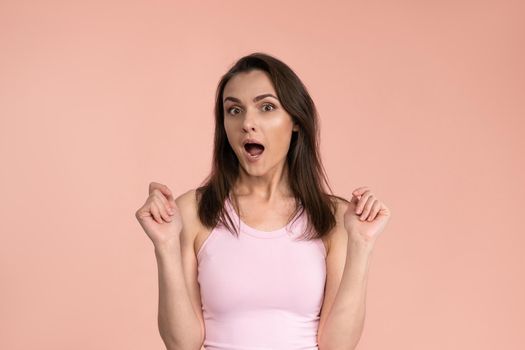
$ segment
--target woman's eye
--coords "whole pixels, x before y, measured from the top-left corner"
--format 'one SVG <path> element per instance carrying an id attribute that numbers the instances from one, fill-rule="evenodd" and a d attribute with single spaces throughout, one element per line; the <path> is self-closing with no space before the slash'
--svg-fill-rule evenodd
<path id="1" fill-rule="evenodd" d="M 227 110 L 229 114 L 233 114 L 230 112 L 233 110 L 239 109 L 235 107 L 231 107 L 233 108 L 230 108 Z"/>
<path id="2" fill-rule="evenodd" d="M 264 104 L 263 107 L 264 108 L 266 106 L 271 106 L 273 110 L 274 109 L 276 108 L 272 105 L 274 104 L 266 103 L 268 104 Z"/>
<path id="3" fill-rule="evenodd" d="M 271 110 L 275 109 L 275 107 L 274 105 L 270 103 L 267 103 L 263 105 L 263 109 L 268 111 Z M 227 113 L 231 115 L 235 115 L 239 113 L 232 113 L 232 111 L 237 110 L 239 110 L 240 109 L 236 107 L 232 107 L 228 109 L 227 108 Z M 266 109 L 267 106 L 271 107 L 271 109 Z"/>

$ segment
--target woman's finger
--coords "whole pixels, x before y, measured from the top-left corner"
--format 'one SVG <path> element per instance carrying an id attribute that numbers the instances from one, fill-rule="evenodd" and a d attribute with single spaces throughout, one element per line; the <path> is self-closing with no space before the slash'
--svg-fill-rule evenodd
<path id="1" fill-rule="evenodd" d="M 372 206 L 375 200 L 376 200 L 374 196 L 373 195 L 369 195 L 371 196 L 368 196 L 363 209 L 362 213 L 360 217 L 361 220 L 365 220 L 368 216 L 370 212 Z"/>
<path id="2" fill-rule="evenodd" d="M 368 198 L 368 197 L 372 195 L 372 193 L 368 190 L 363 193 L 356 208 L 356 212 L 357 214 L 361 214 Z"/>
<path id="3" fill-rule="evenodd" d="M 173 202 L 174 204 L 174 199 L 173 195 L 171 191 L 167 185 L 164 185 L 163 191 L 163 195 L 164 193 L 166 197 L 168 202 L 171 203 Z"/>
<path id="4" fill-rule="evenodd" d="M 171 218 L 166 208 L 167 202 L 165 198 L 161 195 L 153 195 L 153 200 L 157 206 L 159 213 L 159 214 L 164 221 L 169 222 L 171 221 Z"/>
<path id="5" fill-rule="evenodd" d="M 369 187 L 367 186 L 361 186 L 363 187 L 359 187 L 355 189 L 352 193 L 352 194 L 356 195 L 360 195 L 364 193 L 365 191 L 369 189 Z"/>
<path id="6" fill-rule="evenodd" d="M 160 224 L 164 222 L 163 221 L 160 215 L 159 210 L 157 205 L 153 200 L 150 204 L 149 210 L 156 222 Z"/>
<path id="7" fill-rule="evenodd" d="M 160 183 L 155 182 L 151 182 L 149 188 L 149 194 L 150 194 L 155 190 L 157 190 L 165 196 L 169 202 L 175 201 L 174 200 L 173 195 L 171 191 L 168 186 Z"/>
<path id="8" fill-rule="evenodd" d="M 174 211 L 172 206 L 168 201 L 165 196 L 158 190 L 153 192 L 153 196 L 156 198 L 160 199 L 166 211 L 169 215 L 173 215 L 173 213 Z"/>
<path id="9" fill-rule="evenodd" d="M 368 217 L 368 221 L 370 221 L 374 220 L 378 213 L 381 207 L 381 202 L 377 200 L 376 200 L 373 205 L 369 216 Z"/>

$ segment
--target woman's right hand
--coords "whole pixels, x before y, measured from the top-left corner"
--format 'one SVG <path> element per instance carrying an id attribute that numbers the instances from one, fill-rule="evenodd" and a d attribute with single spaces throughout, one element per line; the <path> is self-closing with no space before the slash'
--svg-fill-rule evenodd
<path id="1" fill-rule="evenodd" d="M 182 228 L 182 221 L 179 210 L 176 204 L 171 191 L 167 186 L 156 182 L 149 183 L 149 195 L 143 206 L 136 211 L 135 215 L 140 224 L 148 236 L 152 241 L 155 247 L 159 247 L 166 244 L 170 244 L 179 239 L 179 235 Z"/>

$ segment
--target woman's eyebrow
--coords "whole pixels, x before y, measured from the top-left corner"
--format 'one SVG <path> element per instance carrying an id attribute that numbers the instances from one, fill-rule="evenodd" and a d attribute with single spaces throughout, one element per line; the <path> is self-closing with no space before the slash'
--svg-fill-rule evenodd
<path id="1" fill-rule="evenodd" d="M 256 102 L 266 97 L 271 97 L 276 99 L 277 100 L 279 99 L 272 94 L 268 93 L 267 94 L 263 94 L 255 97 L 252 102 Z M 237 103 L 241 103 L 241 101 L 235 97 L 229 96 L 224 99 L 223 103 L 227 101 L 228 100 L 230 100 Z"/>

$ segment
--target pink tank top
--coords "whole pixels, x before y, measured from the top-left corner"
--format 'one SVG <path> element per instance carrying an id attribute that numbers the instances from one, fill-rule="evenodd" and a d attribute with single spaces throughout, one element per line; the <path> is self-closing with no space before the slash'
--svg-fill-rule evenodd
<path id="1" fill-rule="evenodd" d="M 273 231 L 261 231 L 253 228 L 240 221 L 240 233 L 238 238 L 231 233 L 220 223 L 211 232 L 197 254 L 198 266 L 198 280 L 200 287 L 202 307 L 206 333 L 204 347 L 208 350 L 300 350 L 318 349 L 316 338 L 323 299 L 326 276 L 326 252 L 322 239 L 306 240 L 293 240 L 303 233 L 307 220 L 307 216 L 305 211 L 296 221 L 292 221 L 284 227 Z M 238 229 L 239 217 L 235 211 L 230 200 L 226 198 L 225 207 Z"/>

